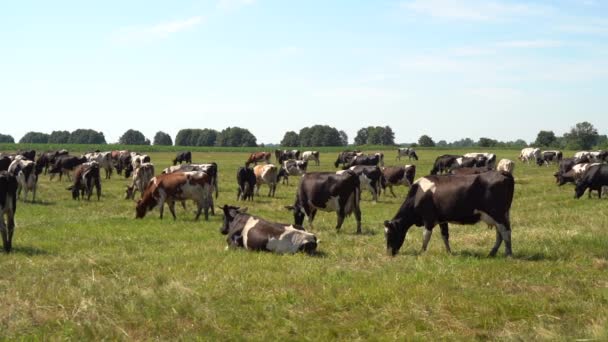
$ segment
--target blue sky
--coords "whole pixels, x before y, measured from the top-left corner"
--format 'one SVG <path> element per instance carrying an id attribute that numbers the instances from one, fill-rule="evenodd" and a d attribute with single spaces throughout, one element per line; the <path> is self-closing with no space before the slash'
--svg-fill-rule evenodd
<path id="1" fill-rule="evenodd" d="M 560 134 L 582 120 L 591 121 L 603 135 L 608 133 L 607 88 L 608 82 L 608 2 L 588 0 L 540 1 L 536 2 L 455 0 L 350 1 L 209 0 L 197 1 L 20 1 L 0 2 L 0 115 L 4 118 L 0 133 L 11 134 L 18 140 L 25 132 L 91 128 L 103 131 L 111 143 L 129 128 L 139 129 L 150 138 L 160 129 L 174 136 L 180 128 L 212 128 L 220 130 L 228 126 L 248 127 L 261 143 L 279 142 L 285 132 L 316 124 L 329 124 L 347 132 L 351 141 L 359 128 L 371 125 L 391 125 L 399 142 L 415 141 L 422 134 L 430 134 L 436 141 L 485 136 L 503 140 L 534 139 L 539 129 L 552 130 Z"/>

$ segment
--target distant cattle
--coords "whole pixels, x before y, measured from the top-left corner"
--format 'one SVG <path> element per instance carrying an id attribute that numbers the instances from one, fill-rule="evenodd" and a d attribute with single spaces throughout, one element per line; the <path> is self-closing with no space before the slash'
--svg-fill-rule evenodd
<path id="1" fill-rule="evenodd" d="M 268 197 L 274 197 L 275 195 L 277 184 L 277 178 L 278 170 L 276 166 L 271 164 L 267 164 L 265 165 L 256 165 L 253 169 L 254 173 L 256 177 L 256 195 L 260 196 L 259 195 L 260 188 L 263 184 L 267 184 L 269 188 Z"/>
<path id="2" fill-rule="evenodd" d="M 281 164 L 285 161 L 290 159 L 299 160 L 301 152 L 298 150 L 277 150 L 279 149 L 275 150 L 275 157 L 277 164 Z"/>
<path id="3" fill-rule="evenodd" d="M 31 190 L 32 194 L 32 202 L 35 202 L 36 193 L 37 187 L 38 175 L 36 172 L 36 163 L 30 160 L 24 159 L 15 159 L 10 165 L 8 169 L 9 173 L 16 177 L 18 184 L 17 193 L 17 197 L 20 197 L 22 191 L 24 191 L 23 201 L 27 201 L 28 194 Z"/>
<path id="4" fill-rule="evenodd" d="M 383 175 L 382 170 L 377 166 L 367 166 L 360 165 L 356 166 L 351 166 L 348 170 L 352 171 L 359 176 L 360 184 L 361 188 L 365 187 L 371 192 L 373 201 L 377 201 L 382 189 L 386 186 L 385 179 Z M 347 171 L 339 171 L 336 173 L 341 174 Z"/>
<path id="5" fill-rule="evenodd" d="M 532 161 L 534 162 L 540 158 L 541 156 L 541 150 L 538 148 L 529 147 L 521 150 L 519 158 L 522 162 L 529 163 Z"/>
<path id="6" fill-rule="evenodd" d="M 224 213 L 224 223 L 220 231 L 223 235 L 227 235 L 227 242 L 229 247 L 236 248 L 244 248 L 249 250 L 262 251 L 268 251 L 278 253 L 295 253 L 299 251 L 310 253 L 315 253 L 318 242 L 314 234 L 305 231 L 301 226 L 297 226 L 272 222 L 263 219 L 246 213 L 246 208 L 242 209 L 238 207 L 224 205 L 223 209 Z"/>
<path id="7" fill-rule="evenodd" d="M 510 174 L 496 171 L 490 171 L 484 173 L 471 175 L 427 176 L 420 179 L 412 186 L 404 202 L 392 220 L 384 222 L 387 247 L 387 252 L 392 255 L 397 254 L 403 243 L 410 227 L 414 225 L 425 227 L 422 250 L 426 251 L 434 226 L 439 223 L 446 250 L 451 253 L 448 223 L 465 224 L 474 224 L 481 221 L 496 227 L 496 241 L 490 252 L 490 256 L 495 256 L 504 239 L 506 246 L 506 256 L 512 256 L 511 241 L 510 211 L 514 190 L 514 180 Z"/>
<path id="8" fill-rule="evenodd" d="M 457 159 L 462 157 L 458 155 L 451 155 L 445 154 L 447 155 L 442 155 L 436 158 L 434 165 L 430 172 L 431 175 L 434 175 L 449 172 L 451 168 L 457 164 Z"/>
<path id="9" fill-rule="evenodd" d="M 94 161 L 98 163 L 100 169 L 104 169 L 105 173 L 105 179 L 111 179 L 114 164 L 112 158 L 112 152 L 95 152 L 93 153 L 89 153 L 85 154 L 85 156 L 89 162 Z"/>
<path id="10" fill-rule="evenodd" d="M 132 171 L 139 167 L 141 164 L 146 163 L 150 163 L 151 161 L 151 157 L 147 155 L 134 152 L 131 152 L 131 164 L 132 168 L 131 171 Z"/>
<path id="11" fill-rule="evenodd" d="M 336 230 L 340 229 L 346 216 L 354 213 L 357 223 L 357 233 L 361 233 L 360 187 L 359 177 L 353 172 L 349 170 L 341 174 L 329 172 L 322 172 L 308 173 L 303 176 L 297 189 L 295 202 L 293 206 L 287 206 L 285 207 L 293 212 L 296 225 L 302 225 L 305 217 L 308 217 L 308 221 L 311 227 L 318 210 L 329 212 L 336 212 L 338 216 Z"/>
<path id="12" fill-rule="evenodd" d="M 600 161 L 600 151 L 579 151 L 574 154 L 574 159 L 576 164 L 583 163 L 591 163 Z"/>
<path id="13" fill-rule="evenodd" d="M 406 165 L 402 167 L 402 166 L 389 167 L 383 168 L 383 174 L 385 179 L 385 183 L 392 195 L 396 198 L 396 196 L 393 190 L 393 186 L 398 186 L 402 185 L 407 186 L 412 186 L 416 173 L 416 165 Z"/>
<path id="14" fill-rule="evenodd" d="M 579 181 L 577 181 L 575 189 L 575 198 L 580 198 L 588 188 L 589 190 L 589 199 L 591 196 L 591 191 L 595 190 L 598 191 L 599 198 L 601 198 L 603 193 L 602 188 L 608 186 L 608 164 L 598 164 L 596 165 L 591 165 L 584 173 Z"/>
<path id="15" fill-rule="evenodd" d="M 130 169 L 131 161 L 131 155 L 129 151 L 127 150 L 121 150 L 119 151 L 112 151 L 111 153 L 111 157 L 114 164 L 114 166 L 116 170 L 119 175 L 122 175 L 122 171 L 126 169 L 128 165 Z M 131 175 L 124 177 L 127 178 Z"/>
<path id="16" fill-rule="evenodd" d="M 70 174 L 76 167 L 88 161 L 87 160 L 86 157 L 79 157 L 67 155 L 62 155 L 57 157 L 53 166 L 49 171 L 51 181 L 54 177 L 54 175 L 59 174 L 59 180 L 61 181 L 63 174 L 66 174 L 69 181 L 71 179 Z"/>
<path id="17" fill-rule="evenodd" d="M 164 205 L 166 202 L 174 219 L 176 219 L 175 210 L 175 202 L 178 201 L 192 200 L 197 203 L 197 212 L 195 218 L 197 221 L 204 210 L 205 220 L 208 220 L 208 213 L 212 200 L 212 179 L 206 172 L 191 171 L 193 172 L 178 172 L 169 174 L 165 174 L 154 177 L 146 189 L 142 198 L 137 202 L 136 209 L 136 218 L 143 218 L 149 210 L 158 207 L 160 212 L 160 218 L 163 218 Z"/>
<path id="18" fill-rule="evenodd" d="M 237 183 L 238 185 L 237 200 L 253 200 L 254 194 L 254 190 L 256 183 L 256 177 L 253 169 L 245 167 L 240 167 L 237 171 Z"/>
<path id="19" fill-rule="evenodd" d="M 54 165 L 55 161 L 59 156 L 68 155 L 68 151 L 63 149 L 63 150 L 45 152 L 40 154 L 36 162 L 37 167 L 40 174 L 43 170 L 45 175 L 47 174 L 49 169 Z"/>
<path id="20" fill-rule="evenodd" d="M 465 158 L 476 158 L 477 160 L 476 167 L 482 167 L 486 166 L 492 168 L 494 168 L 496 161 L 496 155 L 492 153 L 478 152 L 473 152 L 471 153 L 467 153 L 462 156 Z"/>
<path id="21" fill-rule="evenodd" d="M 134 199 L 135 195 L 135 192 L 140 191 L 140 197 L 143 197 L 143 194 L 149 183 L 155 175 L 154 165 L 151 163 L 143 163 L 133 172 L 132 183 L 126 187 L 125 198 L 128 199 Z"/>
<path id="22" fill-rule="evenodd" d="M 539 158 L 537 160 L 537 164 L 540 166 L 545 165 L 549 166 L 552 162 L 556 162 L 558 163 L 563 159 L 563 155 L 561 151 L 558 151 L 554 150 L 552 151 L 542 151 Z"/>
<path id="23" fill-rule="evenodd" d="M 345 166 L 344 169 L 347 169 L 357 165 L 370 166 L 376 166 L 380 164 L 383 158 L 383 156 L 381 153 L 377 153 L 372 156 L 365 156 L 361 155 L 353 157 Z"/>
<path id="24" fill-rule="evenodd" d="M 190 164 L 192 163 L 192 156 L 191 151 L 185 151 L 183 152 L 178 152 L 172 162 L 173 162 L 174 167 L 178 162 L 181 166 L 182 162 L 184 162 Z"/>
<path id="25" fill-rule="evenodd" d="M 554 175 L 555 178 L 557 183 L 565 184 L 566 182 L 561 182 L 561 177 L 562 177 L 567 173 L 576 165 L 577 165 L 574 158 L 563 158 L 558 164 L 558 170 Z"/>
<path id="26" fill-rule="evenodd" d="M 360 151 L 345 151 L 339 153 L 337 158 L 335 162 L 334 161 L 334 165 L 337 169 L 341 163 L 344 166 L 351 162 L 352 159 L 358 155 L 360 155 Z"/>
<path id="27" fill-rule="evenodd" d="M 100 200 L 101 194 L 100 165 L 96 161 L 92 161 L 81 164 L 77 167 L 74 173 L 74 178 L 72 186 L 71 186 L 66 189 L 71 191 L 73 199 L 80 199 L 80 197 L 85 198 L 89 200 L 93 193 L 93 189 L 95 189 L 98 201 Z"/>
<path id="28" fill-rule="evenodd" d="M 12 249 L 12 241 L 15 225 L 14 218 L 17 207 L 17 193 L 18 183 L 16 178 L 7 171 L 0 171 L 0 234 L 2 237 L 3 243 L 3 247 L 6 253 L 10 253 Z"/>
<path id="29" fill-rule="evenodd" d="M 458 157 L 449 169 L 451 170 L 459 168 L 466 168 L 475 167 L 479 165 L 480 164 L 485 164 L 485 157 L 481 157 L 483 158 L 481 161 L 474 157 Z"/>
<path id="30" fill-rule="evenodd" d="M 512 161 L 508 159 L 501 159 L 497 165 L 496 170 L 508 173 L 513 174 L 514 169 L 515 167 L 515 163 Z"/>
<path id="31" fill-rule="evenodd" d="M 211 176 L 214 189 L 215 193 L 215 198 L 217 198 L 219 194 L 218 177 L 218 165 L 214 162 L 209 163 L 201 164 L 185 164 L 175 165 L 167 168 L 163 170 L 163 174 L 178 172 L 201 171 L 206 173 Z"/>
<path id="32" fill-rule="evenodd" d="M 249 165 L 253 163 L 255 166 L 259 162 L 263 161 L 266 163 L 270 163 L 271 153 L 267 152 L 254 152 L 256 153 L 251 153 L 246 162 L 245 163 L 245 167 L 249 167 Z"/>
<path id="33" fill-rule="evenodd" d="M 283 183 L 289 184 L 289 176 L 300 176 L 306 173 L 308 164 L 308 161 L 291 160 L 283 161 L 283 164 L 280 169 L 277 176 L 277 182 L 283 181 Z"/>
<path id="34" fill-rule="evenodd" d="M 307 161 L 305 162 L 314 161 L 317 167 L 318 166 L 320 165 L 319 153 L 318 151 L 306 151 L 302 153 L 301 158 L 302 161 Z"/>
<path id="35" fill-rule="evenodd" d="M 418 160 L 418 157 L 415 150 L 412 148 L 398 148 L 397 153 L 397 159 L 400 160 L 402 156 L 407 156 L 408 158 L 408 160 L 411 160 L 413 158 L 414 160 Z"/>

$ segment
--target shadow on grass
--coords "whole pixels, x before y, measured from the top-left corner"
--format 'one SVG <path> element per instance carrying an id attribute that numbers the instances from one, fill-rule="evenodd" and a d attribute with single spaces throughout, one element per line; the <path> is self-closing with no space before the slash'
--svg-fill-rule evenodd
<path id="1" fill-rule="evenodd" d="M 48 255 L 50 254 L 47 251 L 39 249 L 34 247 L 28 246 L 17 246 L 13 248 L 11 253 L 14 254 L 18 253 L 19 254 L 23 254 L 27 256 Z"/>
<path id="2" fill-rule="evenodd" d="M 328 256 L 328 254 L 322 251 L 318 251 L 318 250 L 313 253 L 309 254 L 309 257 L 314 258 L 327 258 Z"/>
<path id="3" fill-rule="evenodd" d="M 531 254 L 527 254 L 513 253 L 512 259 L 516 260 L 529 261 L 555 261 L 559 259 L 554 256 L 550 256 L 546 254 L 541 252 Z M 468 251 L 466 250 L 459 252 L 454 252 L 453 255 L 457 256 L 480 259 L 487 259 L 506 258 L 504 252 L 500 252 L 494 257 L 489 256 L 489 252 Z"/>
<path id="4" fill-rule="evenodd" d="M 34 202 L 28 201 L 26 202 L 21 202 L 21 203 L 30 205 L 45 206 L 52 206 L 56 205 L 56 202 L 44 201 L 36 201 Z"/>

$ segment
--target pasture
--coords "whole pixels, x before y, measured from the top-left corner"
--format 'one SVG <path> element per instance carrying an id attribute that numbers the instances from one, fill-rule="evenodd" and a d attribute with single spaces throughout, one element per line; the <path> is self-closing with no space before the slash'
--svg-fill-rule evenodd
<path id="1" fill-rule="evenodd" d="M 130 181 L 116 175 L 109 181 L 102 180 L 102 201 L 73 201 L 68 190 L 69 183 L 40 177 L 36 204 L 18 202 L 13 254 L 0 254 L 0 339 L 107 339 L 310 340 L 391 340 L 448 339 L 453 340 L 608 339 L 608 200 L 584 197 L 575 201 L 572 184 L 557 188 L 552 175 L 557 168 L 515 163 L 516 190 L 511 214 L 514 258 L 504 259 L 504 245 L 496 258 L 487 258 L 496 233 L 484 224 L 451 227 L 452 256 L 445 253 L 438 227 L 434 232 L 428 252 L 420 254 L 422 228 L 411 228 L 400 254 L 393 258 L 386 256 L 382 222 L 393 217 L 407 193 L 407 187 L 395 187 L 396 198 L 384 195 L 374 204 L 368 191 L 362 191 L 363 235 L 356 235 L 354 217 L 347 218 L 341 232 L 335 232 L 336 214 L 318 213 L 313 231 L 320 240 L 318 255 L 277 255 L 226 249 L 225 237 L 218 232 L 223 220 L 219 209 L 208 221 L 194 221 L 194 205 L 189 202 L 187 212 L 178 205 L 176 222 L 167 214 L 161 222 L 155 209 L 142 220 L 135 220 L 134 202 L 124 199 L 125 185 Z M 215 205 L 236 204 L 236 168 L 244 163 L 248 153 L 228 152 L 193 152 L 193 162 L 218 162 L 220 175 L 220 195 Z M 266 185 L 254 202 L 241 203 L 251 214 L 281 222 L 293 222 L 293 216 L 283 206 L 293 204 L 297 181 L 292 178 L 289 186 L 279 185 L 275 199 L 268 198 Z M 468 152 L 461 150 L 421 150 L 416 179 L 427 174 L 438 154 Z M 175 155 L 171 152 L 149 153 L 158 174 Z M 335 152 L 321 154 L 321 167 L 309 165 L 309 171 L 334 170 Z M 518 150 L 496 150 L 498 158 L 516 159 Z M 394 150 L 384 151 L 386 165 L 397 165 Z"/>

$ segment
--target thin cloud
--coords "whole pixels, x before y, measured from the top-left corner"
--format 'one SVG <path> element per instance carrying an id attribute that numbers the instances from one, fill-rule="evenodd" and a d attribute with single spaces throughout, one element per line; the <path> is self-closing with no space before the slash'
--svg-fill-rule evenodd
<path id="1" fill-rule="evenodd" d="M 202 15 L 189 18 L 160 23 L 152 26 L 128 27 L 120 29 L 118 33 L 115 36 L 116 40 L 125 42 L 126 41 L 143 40 L 158 39 L 165 38 L 172 34 L 191 29 L 199 25 L 204 21 Z"/>
<path id="2" fill-rule="evenodd" d="M 401 3 L 402 8 L 421 14 L 442 19 L 473 21 L 487 21 L 500 20 L 518 16 L 525 16 L 536 15 L 545 13 L 550 9 L 532 5 L 492 1 L 488 1 L 470 0 L 466 1 L 450 0 L 415 0 Z"/>
<path id="3" fill-rule="evenodd" d="M 254 0 L 220 0 L 217 4 L 217 8 L 221 10 L 235 10 L 252 4 L 256 1 Z"/>
<path id="4" fill-rule="evenodd" d="M 508 41 L 496 43 L 496 47 L 507 48 L 549 48 L 560 47 L 564 45 L 564 43 L 560 41 L 548 40 L 519 40 L 517 41 Z"/>

